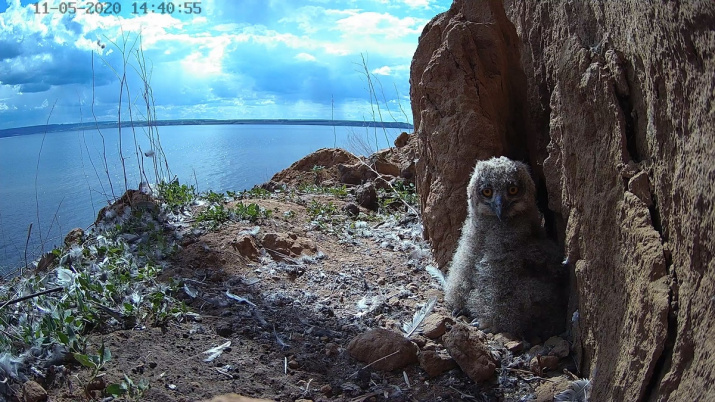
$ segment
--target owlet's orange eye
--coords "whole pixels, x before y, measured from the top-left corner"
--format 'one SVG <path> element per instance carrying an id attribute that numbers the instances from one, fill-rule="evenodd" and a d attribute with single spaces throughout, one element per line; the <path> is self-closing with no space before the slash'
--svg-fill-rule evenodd
<path id="1" fill-rule="evenodd" d="M 493 194 L 493 192 L 491 188 L 483 188 L 481 192 L 484 197 L 490 198 Z"/>
<path id="2" fill-rule="evenodd" d="M 517 194 L 519 190 L 517 186 L 510 186 L 508 189 L 508 194 L 511 195 L 515 195 Z"/>

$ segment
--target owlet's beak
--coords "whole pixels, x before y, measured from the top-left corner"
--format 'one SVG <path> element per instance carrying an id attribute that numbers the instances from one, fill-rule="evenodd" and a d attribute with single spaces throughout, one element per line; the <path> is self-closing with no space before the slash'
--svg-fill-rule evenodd
<path id="1" fill-rule="evenodd" d="M 502 199 L 501 195 L 497 194 L 493 198 L 490 203 L 490 205 L 492 209 L 493 210 L 500 221 L 502 220 L 502 210 L 503 206 Z"/>

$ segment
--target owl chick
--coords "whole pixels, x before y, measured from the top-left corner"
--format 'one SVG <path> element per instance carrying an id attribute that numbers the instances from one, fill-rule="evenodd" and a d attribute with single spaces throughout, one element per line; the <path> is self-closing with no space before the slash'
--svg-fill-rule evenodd
<path id="1" fill-rule="evenodd" d="M 561 333 L 565 330 L 568 295 L 568 275 L 561 263 L 561 256 L 556 245 L 547 238 L 541 223 L 541 216 L 536 205 L 534 183 L 525 164 L 503 157 L 477 162 L 467 189 L 468 201 L 468 215 L 462 229 L 461 237 L 449 269 L 445 287 L 445 301 L 456 311 L 470 314 L 478 323 L 480 328 L 494 332 L 508 332 L 528 338 L 536 336 L 542 338 Z"/>

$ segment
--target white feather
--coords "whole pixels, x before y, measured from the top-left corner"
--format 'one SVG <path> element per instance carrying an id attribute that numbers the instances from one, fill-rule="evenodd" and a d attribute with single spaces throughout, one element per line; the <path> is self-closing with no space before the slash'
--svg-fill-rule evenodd
<path id="1" fill-rule="evenodd" d="M 428 273 L 437 280 L 441 287 L 444 288 L 445 286 L 445 278 L 443 273 L 437 268 L 431 265 L 427 265 L 425 268 Z"/>
<path id="2" fill-rule="evenodd" d="M 415 313 L 413 317 L 412 322 L 408 323 L 403 323 L 402 327 L 407 337 L 411 336 L 420 326 L 423 321 L 429 314 L 435 306 L 437 299 L 432 297 L 420 310 Z"/>
<path id="3" fill-rule="evenodd" d="M 223 351 L 229 347 L 230 347 L 231 343 L 231 341 L 230 341 L 225 342 L 225 343 L 215 347 L 203 352 L 204 354 L 208 354 L 209 356 L 202 361 L 206 362 L 210 362 L 221 355 Z"/>
<path id="4" fill-rule="evenodd" d="M 571 383 L 569 389 L 566 390 L 554 396 L 554 401 L 561 402 L 588 402 L 589 397 L 591 388 L 591 384 L 590 380 L 586 379 L 580 379 Z"/>

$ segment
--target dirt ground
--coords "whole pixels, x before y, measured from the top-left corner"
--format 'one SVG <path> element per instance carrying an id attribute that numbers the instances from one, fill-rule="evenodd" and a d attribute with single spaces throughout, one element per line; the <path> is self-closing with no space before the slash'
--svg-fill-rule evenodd
<path id="1" fill-rule="evenodd" d="M 486 384 L 476 384 L 457 367 L 431 379 L 417 363 L 393 372 L 382 372 L 352 358 L 346 349 L 353 337 L 372 328 L 383 327 L 399 332 L 403 322 L 410 322 L 414 313 L 432 297 L 439 299 L 434 312 L 450 314 L 443 305 L 440 285 L 424 268 L 432 262 L 428 246 L 421 238 L 422 228 L 417 216 L 400 207 L 393 213 L 379 216 L 365 210 L 356 218 L 342 217 L 333 225 L 319 225 L 312 221 L 305 208 L 310 202 L 331 203 L 341 212 L 347 200 L 324 194 L 306 194 L 294 201 L 267 199 L 243 200 L 273 211 L 272 217 L 253 223 L 230 222 L 217 229 L 186 238 L 182 248 L 169 259 L 160 280 L 181 282 L 183 291 L 178 297 L 186 303 L 191 313 L 163 327 L 144 326 L 92 335 L 90 339 L 97 349 L 103 341 L 113 353 L 103 370 L 103 382 L 117 383 L 128 377 L 133 383 L 146 382 L 150 387 L 134 399 L 152 401 L 197 401 L 228 393 L 281 401 L 307 400 L 320 401 L 379 401 L 520 400 L 542 382 L 529 375 L 512 377 L 509 390 L 504 388 L 504 375 Z M 269 233 L 283 234 L 301 244 L 303 256 L 282 257 L 263 248 L 253 261 L 237 246 L 236 239 L 246 235 L 258 238 Z M 90 373 L 77 365 L 70 365 L 67 373 L 60 373 L 48 391 L 51 401 L 87 400 L 81 385 Z M 210 361 L 208 350 L 217 347 L 221 352 Z M 97 391 L 95 400 L 104 400 Z"/>

